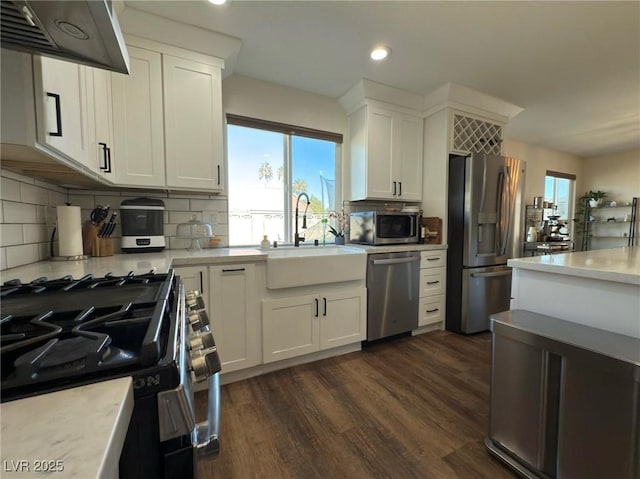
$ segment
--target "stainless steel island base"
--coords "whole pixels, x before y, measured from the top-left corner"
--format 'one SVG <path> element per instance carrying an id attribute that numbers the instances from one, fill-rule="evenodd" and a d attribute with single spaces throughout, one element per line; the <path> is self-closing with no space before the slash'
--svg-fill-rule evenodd
<path id="1" fill-rule="evenodd" d="M 603 478 L 640 479 L 640 339 L 622 335 L 522 310 L 514 310 L 491 316 L 492 347 L 491 397 L 489 434 L 485 443 L 489 450 L 524 477 L 578 479 Z"/>

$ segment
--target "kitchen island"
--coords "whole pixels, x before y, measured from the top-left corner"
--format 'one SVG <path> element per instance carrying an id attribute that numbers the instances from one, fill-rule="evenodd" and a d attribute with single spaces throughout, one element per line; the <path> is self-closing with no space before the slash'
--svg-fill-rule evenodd
<path id="1" fill-rule="evenodd" d="M 525 258 L 511 259 L 508 263 L 513 269 L 511 310 L 525 310 L 550 316 L 636 338 L 640 338 L 640 246 Z"/>

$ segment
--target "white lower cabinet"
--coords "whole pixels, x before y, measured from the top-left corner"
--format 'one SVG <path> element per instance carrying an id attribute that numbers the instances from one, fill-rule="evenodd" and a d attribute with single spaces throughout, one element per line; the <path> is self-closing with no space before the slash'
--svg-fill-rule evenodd
<path id="1" fill-rule="evenodd" d="M 351 288 L 343 290 L 327 290 L 314 294 L 296 296 L 278 299 L 262 300 L 263 317 L 263 362 L 267 363 L 358 342 L 366 338 L 366 288 Z"/>
<path id="2" fill-rule="evenodd" d="M 208 272 L 206 267 L 181 267 L 175 269 L 176 274 L 179 275 L 185 287 L 185 291 L 200 291 L 203 295 L 205 300 L 205 304 L 208 308 L 208 293 L 209 289 Z"/>
<path id="3" fill-rule="evenodd" d="M 446 282 L 446 251 L 442 250 L 421 251 L 420 280 L 420 297 L 419 306 L 418 327 L 436 324 L 444 324 L 445 316 Z"/>
<path id="4" fill-rule="evenodd" d="M 207 307 L 211 324 L 222 366 L 222 374 L 254 366 L 261 363 L 260 348 L 260 329 L 259 306 L 256 293 L 255 264 L 231 264 L 209 267 L 210 293 Z"/>

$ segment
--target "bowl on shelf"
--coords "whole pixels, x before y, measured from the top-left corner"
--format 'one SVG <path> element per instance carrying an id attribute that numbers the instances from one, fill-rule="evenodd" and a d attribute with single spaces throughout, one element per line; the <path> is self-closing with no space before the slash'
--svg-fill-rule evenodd
<path id="1" fill-rule="evenodd" d="M 179 224 L 177 225 L 176 236 L 183 239 L 190 239 L 191 242 L 187 250 L 196 251 L 201 250 L 201 246 L 199 240 L 214 237 L 213 230 L 211 225 L 198 220 L 196 215 L 194 214 L 188 222 Z"/>

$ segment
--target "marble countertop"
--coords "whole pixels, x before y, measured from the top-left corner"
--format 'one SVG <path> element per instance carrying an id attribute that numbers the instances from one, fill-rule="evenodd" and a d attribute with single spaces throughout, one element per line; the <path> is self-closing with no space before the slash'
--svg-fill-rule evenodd
<path id="1" fill-rule="evenodd" d="M 53 477 L 62 479 L 117 478 L 119 459 L 133 409 L 133 393 L 131 377 L 124 377 L 0 404 L 1 448 L 2 470 L 7 477 L 26 478 Z"/>
<path id="2" fill-rule="evenodd" d="M 581 252 L 512 259 L 507 262 L 510 267 L 553 273 L 631 284 L 640 285 L 640 246 L 598 250 Z"/>
<path id="3" fill-rule="evenodd" d="M 77 261 L 54 261 L 48 260 L 2 271 L 0 277 L 2 281 L 18 278 L 23 281 L 29 281 L 44 276 L 51 278 L 60 277 L 64 275 L 71 275 L 75 278 L 79 278 L 87 274 L 102 276 L 110 272 L 116 275 L 123 275 L 133 272 L 137 274 L 147 273 L 152 270 L 158 273 L 165 273 L 172 267 L 240 263 L 266 261 L 268 257 L 268 251 L 262 251 L 256 248 L 244 247 L 246 248 L 226 248 L 204 249 L 200 251 L 178 250 L 167 250 L 157 253 L 146 253 L 118 254 L 107 257 L 95 257 Z M 412 251 L 445 250 L 447 245 L 437 245 L 421 244 L 377 246 L 362 245 L 349 243 L 345 247 L 363 249 L 367 254 Z M 315 248 L 306 245 L 301 248 Z"/>
<path id="4" fill-rule="evenodd" d="M 23 281 L 32 280 L 39 277 L 59 277 L 65 275 L 71 275 L 75 278 L 79 278 L 87 274 L 101 276 L 111 272 L 116 275 L 123 275 L 132 271 L 137 274 L 146 273 L 152 270 L 158 273 L 165 273 L 172 267 L 196 265 L 223 264 L 251 261 L 266 261 L 267 257 L 266 253 L 256 249 L 244 248 L 217 248 L 198 251 L 178 250 L 168 250 L 158 253 L 117 254 L 109 257 L 96 257 L 78 261 L 44 261 L 2 271 L 0 275 L 3 281 L 17 278 Z"/>

